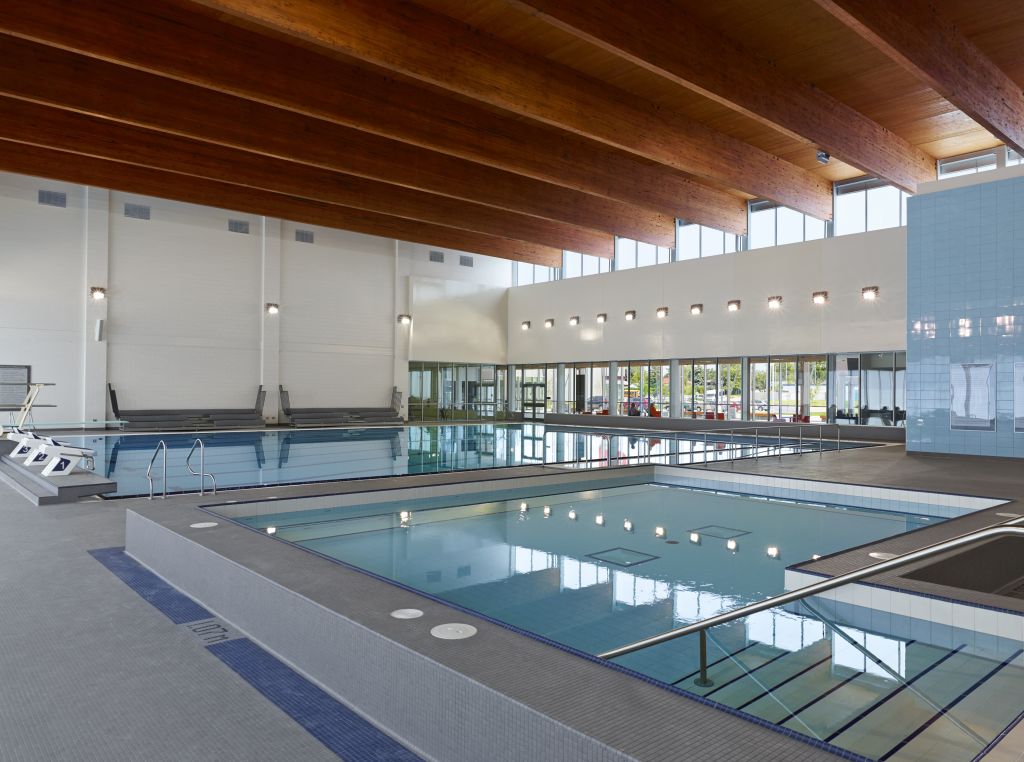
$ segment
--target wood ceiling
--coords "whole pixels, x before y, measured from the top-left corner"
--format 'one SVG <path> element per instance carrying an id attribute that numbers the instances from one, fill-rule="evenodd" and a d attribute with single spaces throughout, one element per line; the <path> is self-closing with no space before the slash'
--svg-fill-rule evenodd
<path id="1" fill-rule="evenodd" d="M 611 0 L 343 0 L 8 0 L 0 17 L 0 169 L 182 200 L 536 263 L 558 265 L 562 248 L 610 257 L 616 234 L 664 246 L 674 244 L 674 217 L 744 233 L 746 199 L 763 196 L 821 218 L 831 215 L 831 182 L 869 172 L 911 192 L 934 175 L 935 159 L 1005 143 L 1024 149 L 1024 3 L 1013 0 L 751 0 L 649 0 L 629 4 Z M 834 156 L 826 166 L 815 160 L 819 148 Z"/>

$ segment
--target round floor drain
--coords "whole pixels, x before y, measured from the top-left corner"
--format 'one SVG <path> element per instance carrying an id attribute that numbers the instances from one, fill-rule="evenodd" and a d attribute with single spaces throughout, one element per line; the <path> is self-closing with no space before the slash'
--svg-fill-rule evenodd
<path id="1" fill-rule="evenodd" d="M 436 626 L 430 630 L 431 635 L 439 639 L 456 640 L 469 638 L 473 636 L 477 633 L 477 629 L 473 626 L 467 624 L 457 623 L 449 623 Z"/>
<path id="2" fill-rule="evenodd" d="M 216 522 L 200 522 L 196 523 L 190 524 L 190 528 L 199 529 L 211 528 L 216 526 L 219 524 Z"/>
<path id="3" fill-rule="evenodd" d="M 397 619 L 415 619 L 423 616 L 423 611 L 415 608 L 404 608 L 395 610 L 390 613 L 390 616 Z"/>
<path id="4" fill-rule="evenodd" d="M 897 554 L 886 552 L 872 552 L 868 554 L 871 558 L 879 560 L 890 560 L 897 557 Z"/>

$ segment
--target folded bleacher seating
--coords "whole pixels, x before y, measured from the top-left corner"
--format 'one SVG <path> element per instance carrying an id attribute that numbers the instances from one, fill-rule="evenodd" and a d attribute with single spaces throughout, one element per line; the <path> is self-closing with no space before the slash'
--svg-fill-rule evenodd
<path id="1" fill-rule="evenodd" d="M 263 418 L 263 410 L 266 393 L 261 385 L 258 389 L 255 403 L 253 409 L 238 409 L 124 410 L 119 408 L 116 392 L 112 386 L 108 384 L 113 417 L 121 421 L 123 430 L 150 431 L 225 429 L 262 428 L 265 424 Z"/>
<path id="2" fill-rule="evenodd" d="M 312 427 L 383 425 L 393 425 L 405 423 L 399 413 L 401 405 L 401 394 L 395 386 L 391 391 L 391 406 L 378 408 L 358 407 L 312 408 L 297 408 L 291 407 L 289 392 L 280 385 L 279 390 L 282 411 L 291 425 L 299 428 Z"/>

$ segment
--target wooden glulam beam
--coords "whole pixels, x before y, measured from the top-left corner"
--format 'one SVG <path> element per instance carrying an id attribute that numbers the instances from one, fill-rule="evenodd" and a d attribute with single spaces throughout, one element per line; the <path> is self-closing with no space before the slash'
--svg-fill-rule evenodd
<path id="1" fill-rule="evenodd" d="M 818 5 L 926 84 L 996 137 L 1020 151 L 1024 151 L 1024 95 L 1021 88 L 937 9 L 934 3 L 927 0 L 814 0 Z M 978 4 L 979 13 L 984 13 L 984 4 Z"/>
<path id="2" fill-rule="evenodd" d="M 763 150 L 683 116 L 666 111 L 646 99 L 588 77 L 567 66 L 534 56 L 449 18 L 410 3 L 382 3 L 377 0 L 347 0 L 342 5 L 318 0 L 197 0 L 213 10 L 329 50 L 346 55 L 481 102 L 604 143 L 645 158 L 757 196 L 762 196 L 822 219 L 832 218 L 831 183 L 816 175 Z"/>
<path id="3" fill-rule="evenodd" d="M 808 142 L 862 171 L 882 178 L 913 194 L 918 182 L 935 179 L 935 158 L 813 85 L 783 74 L 769 61 L 748 52 L 714 30 L 695 24 L 687 10 L 672 0 L 649 0 L 628 4 L 612 0 L 508 0 L 512 4 L 577 37 L 803 142 Z M 672 29 L 672 35 L 660 34 L 660 29 Z"/>
<path id="4" fill-rule="evenodd" d="M 95 118 L 0 96 L 0 137 L 64 151 L 195 176 L 278 193 L 501 237 L 526 241 L 611 258 L 614 254 L 614 239 L 612 235 L 503 210 L 266 157 L 255 157 L 248 153 Z"/>
<path id="5" fill-rule="evenodd" d="M 564 187 L 646 208 L 661 214 L 742 234 L 746 228 L 745 205 L 735 195 L 696 181 L 681 173 L 578 136 L 525 121 L 505 118 L 493 111 L 243 29 L 158 0 L 137 3 L 126 0 L 10 0 L 0 15 L 0 32 L 49 46 L 284 109 Z M 59 62 L 84 74 L 64 85 L 88 91 L 82 95 L 114 107 L 120 94 L 106 88 L 104 76 L 112 69 Z M 19 69 L 22 92 L 51 86 L 41 77 L 25 77 L 25 68 Z M 206 120 L 198 118 L 188 129 L 201 130 Z M 14 67 L 22 65 L 17 56 L 8 57 Z M 155 94 L 173 90 L 165 84 Z"/>
<path id="6" fill-rule="evenodd" d="M 561 266 L 562 250 L 536 244 L 492 236 L 355 209 L 351 209 L 240 186 L 94 158 L 11 141 L 0 138 L 0 170 L 85 185 L 100 187 L 326 227 L 554 267 Z"/>
<path id="7" fill-rule="evenodd" d="M 675 219 L 645 208 L 559 186 L 332 123 L 10 37 L 0 36 L 0 93 L 116 121 L 331 170 L 593 230 L 615 234 L 662 246 L 674 246 Z M 33 71 L 33 78 L 25 78 L 24 71 Z"/>

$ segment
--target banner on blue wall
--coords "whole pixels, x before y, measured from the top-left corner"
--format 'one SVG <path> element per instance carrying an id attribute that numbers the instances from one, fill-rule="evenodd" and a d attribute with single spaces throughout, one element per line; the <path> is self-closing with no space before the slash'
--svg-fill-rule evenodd
<path id="1" fill-rule="evenodd" d="M 950 427 L 954 430 L 994 431 L 996 415 L 995 373 L 993 363 L 955 363 L 950 365 Z"/>

